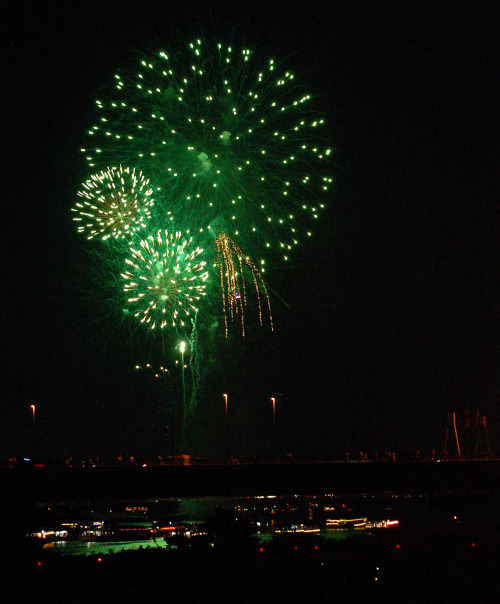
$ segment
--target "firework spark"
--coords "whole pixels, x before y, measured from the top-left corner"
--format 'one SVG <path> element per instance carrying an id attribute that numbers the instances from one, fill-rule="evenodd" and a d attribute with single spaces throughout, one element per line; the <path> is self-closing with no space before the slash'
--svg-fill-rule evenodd
<path id="1" fill-rule="evenodd" d="M 258 305 L 259 320 L 261 327 L 263 323 L 263 313 L 261 301 L 261 294 L 266 298 L 269 315 L 271 330 L 273 330 L 273 323 L 269 296 L 261 274 L 256 266 L 226 234 L 222 233 L 217 237 L 216 242 L 218 253 L 217 263 L 220 273 L 222 299 L 225 322 L 226 338 L 228 334 L 228 314 L 232 321 L 236 315 L 240 315 L 242 333 L 245 337 L 245 323 L 244 308 L 247 303 L 247 288 L 244 273 L 245 269 L 250 273 L 255 287 Z"/>

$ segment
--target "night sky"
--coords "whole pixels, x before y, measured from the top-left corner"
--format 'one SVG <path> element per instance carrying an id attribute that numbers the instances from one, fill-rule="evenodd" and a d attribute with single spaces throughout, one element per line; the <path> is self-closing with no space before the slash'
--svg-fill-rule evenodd
<path id="1" fill-rule="evenodd" d="M 31 404 L 36 403 L 35 446 L 47 457 L 165 454 L 170 449 L 155 383 L 134 372 L 134 364 L 152 360 L 143 342 L 135 342 L 99 308 L 100 299 L 84 288 L 87 242 L 76 233 L 70 210 L 88 171 L 79 149 L 86 144 L 85 132 L 95 119 L 94 102 L 117 70 L 134 64 L 137 52 L 176 49 L 201 33 L 258 49 L 263 58 L 288 56 L 291 69 L 317 94 L 328 115 L 327 133 L 334 151 L 334 189 L 312 239 L 295 254 L 291 266 L 269 273 L 276 332 L 254 326 L 245 342 L 236 335 L 225 341 L 221 327 L 193 434 L 191 453 L 202 455 L 220 454 L 225 431 L 223 392 L 229 393 L 230 447 L 236 453 L 266 455 L 273 451 L 271 395 L 277 397 L 276 423 L 279 453 L 339 457 L 346 451 L 396 450 L 399 454 L 442 449 L 447 411 L 479 410 L 487 416 L 493 450 L 500 448 L 499 376 L 497 175 L 494 102 L 498 92 L 497 16 L 488 3 L 453 3 L 422 9 L 420 3 L 250 2 L 10 2 L 2 10 L 4 193 L 1 206 L 3 267 L 0 432 L 0 457 L 23 456 L 33 448 Z"/>

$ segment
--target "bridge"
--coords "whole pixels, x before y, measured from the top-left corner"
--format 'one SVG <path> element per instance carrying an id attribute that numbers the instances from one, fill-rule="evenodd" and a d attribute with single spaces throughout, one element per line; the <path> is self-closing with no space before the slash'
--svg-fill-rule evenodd
<path id="1" fill-rule="evenodd" d="M 317 494 L 368 493 L 386 491 L 425 493 L 500 491 L 500 460 L 495 460 L 471 461 L 368 463 L 315 462 L 286 462 L 239 464 L 197 464 L 181 466 L 162 464 L 123 466 L 116 465 L 76 467 L 51 466 L 33 467 L 0 467 L 0 490 L 4 504 L 105 499 L 147 499 L 177 497 L 197 497 L 213 495 Z"/>

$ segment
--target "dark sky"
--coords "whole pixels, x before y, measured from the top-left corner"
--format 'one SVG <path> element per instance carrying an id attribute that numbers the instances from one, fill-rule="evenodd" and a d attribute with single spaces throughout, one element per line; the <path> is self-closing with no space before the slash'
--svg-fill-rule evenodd
<path id="1" fill-rule="evenodd" d="M 17 2 L 2 10 L 5 182 L 2 210 L 3 291 L 2 300 L 2 356 L 0 456 L 24 455 L 32 445 L 30 404 L 37 404 L 35 439 L 40 452 L 49 456 L 147 454 L 166 447 L 157 391 L 133 372 L 133 365 L 148 357 L 141 348 L 104 319 L 89 320 L 97 301 L 78 287 L 87 257 L 69 215 L 80 183 L 89 176 L 79 150 L 94 116 L 93 102 L 118 68 L 132 64 L 138 51 L 176 48 L 200 33 L 232 39 L 288 57 L 312 91 L 323 94 L 335 156 L 335 185 L 327 211 L 308 247 L 295 256 L 293 267 L 270 276 L 276 329 L 217 343 L 217 359 L 197 416 L 195 453 L 218 453 L 224 437 L 223 391 L 230 392 L 230 446 L 245 453 L 269 453 L 273 446 L 270 396 L 277 396 L 277 437 L 280 451 L 303 455 L 339 455 L 344 451 L 395 449 L 399 452 L 441 450 L 448 411 L 480 410 L 488 418 L 493 449 L 500 447 L 498 324 L 498 237 L 495 152 L 495 101 L 498 91 L 497 15 L 488 3 L 468 3 L 422 8 L 419 3 L 279 2 Z"/>

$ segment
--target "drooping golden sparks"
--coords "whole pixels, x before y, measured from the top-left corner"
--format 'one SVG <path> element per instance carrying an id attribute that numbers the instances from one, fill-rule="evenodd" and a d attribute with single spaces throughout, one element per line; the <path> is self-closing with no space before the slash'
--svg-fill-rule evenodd
<path id="1" fill-rule="evenodd" d="M 225 233 L 221 233 L 216 239 L 217 251 L 217 264 L 220 270 L 221 288 L 226 338 L 228 334 L 228 315 L 232 322 L 239 314 L 241 322 L 242 333 L 245 337 L 245 315 L 244 310 L 247 303 L 247 289 L 244 271 L 251 274 L 255 289 L 257 300 L 260 326 L 263 326 L 263 312 L 261 300 L 261 296 L 264 296 L 267 302 L 271 330 L 273 330 L 273 323 L 269 295 L 260 271 L 254 263 Z"/>

